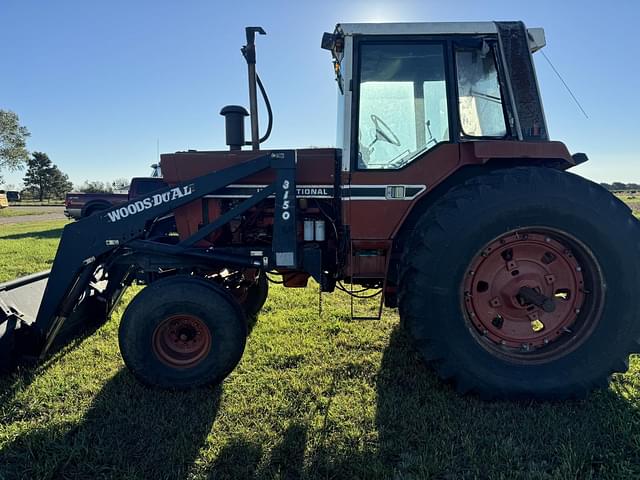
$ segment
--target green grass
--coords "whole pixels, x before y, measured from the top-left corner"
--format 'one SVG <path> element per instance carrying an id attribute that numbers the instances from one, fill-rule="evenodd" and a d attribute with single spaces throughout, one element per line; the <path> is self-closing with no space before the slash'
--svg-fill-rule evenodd
<path id="1" fill-rule="evenodd" d="M 114 317 L 92 336 L 68 346 L 41 365 L 0 379 L 0 478 L 154 478 L 240 479 L 245 478 L 322 478 L 327 479 L 418 478 L 575 479 L 640 478 L 640 362 L 633 357 L 629 373 L 615 376 L 608 390 L 595 392 L 587 400 L 558 403 L 510 402 L 483 402 L 474 397 L 459 397 L 418 360 L 399 327 L 397 313 L 386 309 L 382 321 L 350 322 L 348 299 L 342 294 L 324 295 L 322 317 L 318 315 L 318 293 L 315 286 L 305 290 L 287 289 L 272 285 L 270 296 L 248 340 L 243 360 L 222 386 L 185 393 L 173 393 L 146 388 L 137 383 L 123 365 L 117 346 L 118 321 L 125 305 L 135 292 L 130 290 Z M 0 281 L 47 268 L 54 253 L 62 222 L 0 226 Z"/>
<path id="2" fill-rule="evenodd" d="M 52 263 L 62 229 L 68 220 L 55 220 L 57 221 L 33 222 L 0 225 L 0 282 L 10 280 L 23 275 L 49 269 Z"/>
<path id="3" fill-rule="evenodd" d="M 35 208 L 13 207 L 6 208 L 0 209 L 0 218 L 7 217 L 25 216 L 36 215 L 41 215 L 49 213 L 53 213 L 48 211 Z"/>
<path id="4" fill-rule="evenodd" d="M 632 209 L 633 213 L 636 217 L 640 218 L 640 194 L 620 193 L 615 195 L 623 201 Z"/>
<path id="5" fill-rule="evenodd" d="M 64 198 L 60 199 L 46 199 L 41 202 L 37 199 L 33 200 L 29 200 L 23 199 L 19 202 L 10 202 L 10 205 L 19 205 L 26 206 L 24 205 L 33 206 L 49 206 L 64 205 Z"/>

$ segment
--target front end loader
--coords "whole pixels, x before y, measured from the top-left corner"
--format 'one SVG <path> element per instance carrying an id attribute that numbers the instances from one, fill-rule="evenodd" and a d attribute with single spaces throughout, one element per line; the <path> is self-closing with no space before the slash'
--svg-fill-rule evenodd
<path id="1" fill-rule="evenodd" d="M 0 284 L 0 369 L 10 370 L 19 362 L 42 359 L 53 348 L 105 321 L 129 284 L 146 285 L 125 309 L 119 327 L 119 345 L 126 365 L 140 381 L 153 386 L 182 389 L 221 382 L 240 360 L 246 340 L 248 316 L 256 316 L 268 295 L 268 281 L 278 275 L 285 288 L 305 287 L 312 277 L 323 292 L 342 291 L 354 298 L 373 297 L 386 307 L 399 309 L 400 325 L 422 358 L 461 393 L 476 393 L 482 397 L 560 399 L 583 396 L 606 383 L 613 372 L 625 371 L 629 354 L 640 350 L 640 301 L 634 290 L 640 279 L 640 224 L 623 203 L 599 186 L 567 171 L 588 158 L 582 152 L 571 155 L 564 144 L 550 139 L 531 55 L 546 45 L 543 29 L 528 29 L 520 22 L 480 22 L 470 23 L 339 24 L 322 38 L 322 48 L 331 51 L 338 94 L 338 148 L 262 150 L 273 124 L 271 106 L 256 68 L 255 35 L 266 33 L 259 27 L 248 27 L 242 52 L 248 64 L 250 113 L 238 105 L 223 107 L 228 151 L 188 151 L 161 155 L 161 170 L 167 187 L 65 226 L 51 271 Z M 262 94 L 269 116 L 266 134 L 259 136 L 258 91 Z M 251 140 L 245 140 L 244 121 L 250 116 Z"/>

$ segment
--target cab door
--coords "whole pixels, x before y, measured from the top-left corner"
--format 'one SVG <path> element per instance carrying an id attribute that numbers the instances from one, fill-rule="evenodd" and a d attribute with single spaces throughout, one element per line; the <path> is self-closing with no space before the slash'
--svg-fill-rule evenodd
<path id="1" fill-rule="evenodd" d="M 455 167 L 459 159 L 458 144 L 451 141 L 451 112 L 454 111 L 448 43 L 444 41 L 407 40 L 397 37 L 378 39 L 360 39 L 354 43 L 354 62 L 351 140 L 351 169 L 348 179 L 348 189 L 343 194 L 343 211 L 351 230 L 351 237 L 357 249 L 358 242 L 373 240 L 390 242 L 396 229 L 414 202 L 426 192 L 432 174 L 442 168 Z"/>
<path id="2" fill-rule="evenodd" d="M 412 207 L 428 188 L 428 173 L 433 165 L 456 167 L 459 157 L 457 144 L 451 142 L 451 89 L 447 42 L 397 37 L 362 38 L 354 40 L 354 48 L 351 115 L 351 162 L 345 189 L 342 196 L 343 215 L 350 230 L 351 252 L 347 273 L 354 284 L 379 285 L 384 281 L 390 260 L 395 232 Z"/>

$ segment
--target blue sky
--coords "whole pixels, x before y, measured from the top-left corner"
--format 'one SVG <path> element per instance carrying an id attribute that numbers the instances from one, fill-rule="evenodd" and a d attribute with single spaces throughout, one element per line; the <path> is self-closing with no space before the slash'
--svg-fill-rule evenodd
<path id="1" fill-rule="evenodd" d="M 586 120 L 540 54 L 535 56 L 551 137 L 566 142 L 571 151 L 585 151 L 592 160 L 575 171 L 597 181 L 640 182 L 636 139 L 640 125 L 640 69 L 637 28 L 640 17 L 640 2 L 629 0 L 603 2 L 543 0 L 524 2 L 498 0 L 414 1 L 229 1 L 56 1 L 0 0 L 0 108 L 14 110 L 32 133 L 28 149 L 45 151 L 77 185 L 85 180 L 103 180 L 149 174 L 149 165 L 155 161 L 158 138 L 161 152 L 193 149 L 224 149 L 223 119 L 217 114 L 224 104 L 247 104 L 246 67 L 238 49 L 244 42 L 244 25 L 262 25 L 269 35 L 258 39 L 258 68 L 270 95 L 275 114 L 274 132 L 266 147 L 330 146 L 335 144 L 336 94 L 329 54 L 319 48 L 322 31 L 331 31 L 337 22 L 377 21 L 443 21 L 524 20 L 528 26 L 543 26 L 546 31 L 548 44 L 545 50 L 590 115 Z M 23 175 L 4 172 L 8 183 L 19 183 Z"/>

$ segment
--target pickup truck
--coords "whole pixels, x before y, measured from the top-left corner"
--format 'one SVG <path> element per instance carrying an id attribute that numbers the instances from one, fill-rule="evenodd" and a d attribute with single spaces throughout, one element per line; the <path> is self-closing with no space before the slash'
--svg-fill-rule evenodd
<path id="1" fill-rule="evenodd" d="M 97 212 L 108 209 L 114 206 L 125 203 L 129 200 L 145 195 L 166 186 L 164 179 L 157 177 L 134 177 L 131 181 L 128 193 L 76 193 L 72 192 L 67 194 L 65 200 L 65 215 L 69 218 L 77 220 L 92 215 Z"/>

